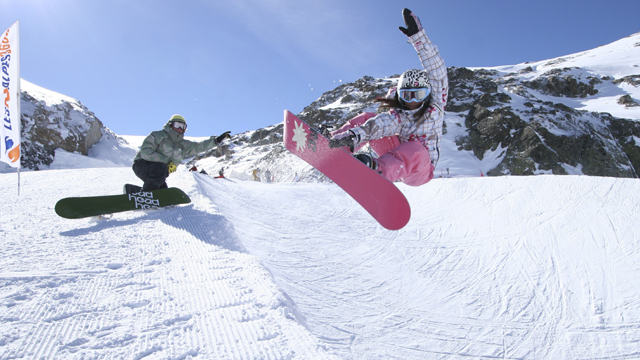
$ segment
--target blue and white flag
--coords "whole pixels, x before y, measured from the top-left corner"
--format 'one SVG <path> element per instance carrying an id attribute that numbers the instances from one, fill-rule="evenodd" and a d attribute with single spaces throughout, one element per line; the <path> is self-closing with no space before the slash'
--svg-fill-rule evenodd
<path id="1" fill-rule="evenodd" d="M 17 21 L 4 32 L 0 36 L 0 63 L 1 69 L 0 74 L 1 80 L 0 97 L 2 104 L 2 110 L 0 132 L 0 161 L 4 162 L 15 168 L 20 168 L 20 71 L 19 67 L 20 63 L 19 48 L 19 21 Z"/>

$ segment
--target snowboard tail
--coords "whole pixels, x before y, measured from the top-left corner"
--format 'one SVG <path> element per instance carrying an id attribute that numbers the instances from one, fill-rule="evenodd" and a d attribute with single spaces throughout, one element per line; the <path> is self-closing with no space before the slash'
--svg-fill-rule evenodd
<path id="1" fill-rule="evenodd" d="M 284 124 L 284 140 L 287 150 L 302 159 L 321 172 L 344 190 L 384 227 L 390 230 L 399 230 L 407 224 L 411 216 L 410 204 L 402 193 L 393 183 L 365 165 L 355 158 L 348 152 L 340 148 L 330 148 L 327 138 L 285 109 Z"/>
<path id="2" fill-rule="evenodd" d="M 76 219 L 134 210 L 143 209 L 159 208 L 174 205 L 190 203 L 191 201 L 187 194 L 177 188 L 164 189 L 147 192 L 141 192 L 121 195 L 117 195 L 86 197 L 75 197 L 65 198 L 58 201 L 55 206 L 56 213 L 60 216 L 69 219 Z"/>

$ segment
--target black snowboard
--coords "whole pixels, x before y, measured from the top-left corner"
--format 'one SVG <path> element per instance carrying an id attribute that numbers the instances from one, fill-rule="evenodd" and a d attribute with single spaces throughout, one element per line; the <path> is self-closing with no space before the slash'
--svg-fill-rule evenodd
<path id="1" fill-rule="evenodd" d="M 178 188 L 168 188 L 149 192 L 141 192 L 129 194 L 104 196 L 86 197 L 77 197 L 65 198 L 58 201 L 55 206 L 55 211 L 59 216 L 70 219 L 75 219 L 109 214 L 133 210 L 143 209 L 160 208 L 173 205 L 184 204 L 190 203 L 191 201 L 187 194 Z"/>

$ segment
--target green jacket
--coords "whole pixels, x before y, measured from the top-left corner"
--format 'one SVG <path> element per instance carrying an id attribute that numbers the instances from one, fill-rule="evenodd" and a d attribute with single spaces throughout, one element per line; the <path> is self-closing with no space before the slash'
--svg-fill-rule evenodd
<path id="1" fill-rule="evenodd" d="M 201 142 L 193 142 L 188 140 L 184 140 L 184 135 L 173 130 L 168 122 L 161 130 L 152 132 L 146 137 L 137 154 L 134 160 L 142 159 L 153 162 L 167 163 L 172 162 L 177 165 L 181 163 L 183 159 L 194 156 L 198 154 L 214 148 L 217 144 L 214 137 Z"/>

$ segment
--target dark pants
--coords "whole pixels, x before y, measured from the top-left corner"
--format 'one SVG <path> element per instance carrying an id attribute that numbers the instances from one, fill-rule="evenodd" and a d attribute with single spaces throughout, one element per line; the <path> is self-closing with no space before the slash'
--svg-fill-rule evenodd
<path id="1" fill-rule="evenodd" d="M 158 162 L 152 162 L 141 159 L 137 159 L 132 166 L 134 172 L 144 183 L 141 191 L 150 191 L 167 188 L 166 179 L 169 175 L 168 168 L 166 164 Z"/>

